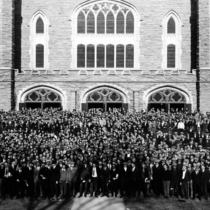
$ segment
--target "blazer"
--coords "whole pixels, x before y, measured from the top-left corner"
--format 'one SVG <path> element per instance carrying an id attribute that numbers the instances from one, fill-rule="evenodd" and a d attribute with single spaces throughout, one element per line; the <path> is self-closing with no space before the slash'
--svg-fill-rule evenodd
<path id="1" fill-rule="evenodd" d="M 190 173 L 187 169 L 184 177 L 185 178 L 182 178 L 183 174 L 183 170 L 181 173 L 180 180 L 180 182 L 185 183 L 189 182 L 190 180 Z"/>

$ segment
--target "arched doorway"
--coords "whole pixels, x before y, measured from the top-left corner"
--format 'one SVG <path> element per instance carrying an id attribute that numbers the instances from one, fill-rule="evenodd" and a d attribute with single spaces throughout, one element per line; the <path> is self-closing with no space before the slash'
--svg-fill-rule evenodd
<path id="1" fill-rule="evenodd" d="M 149 112 L 152 108 L 156 110 L 156 112 L 159 108 L 159 110 L 163 109 L 167 112 L 170 111 L 174 111 L 179 110 L 177 111 L 186 110 L 191 111 L 191 104 L 187 103 L 187 100 L 186 95 L 185 93 L 178 90 L 170 88 L 162 88 L 164 89 L 159 89 L 151 93 L 148 98 L 148 110 Z"/>
<path id="2" fill-rule="evenodd" d="M 20 111 L 23 107 L 34 109 L 37 108 L 45 109 L 46 108 L 61 108 L 62 110 L 62 100 L 60 95 L 55 91 L 46 87 L 41 87 L 33 89 L 24 94 L 24 103 L 20 103 L 19 106 Z"/>
<path id="3" fill-rule="evenodd" d="M 82 110 L 84 111 L 88 111 L 89 109 L 98 108 L 102 109 L 104 111 L 109 111 L 109 110 L 114 108 L 123 109 L 127 112 L 128 106 L 127 102 L 126 104 L 124 98 L 125 98 L 124 94 L 120 91 L 114 88 L 113 88 L 105 86 L 104 87 L 100 87 L 92 90 L 86 93 L 85 98 L 86 103 L 83 103 L 82 106 Z"/>

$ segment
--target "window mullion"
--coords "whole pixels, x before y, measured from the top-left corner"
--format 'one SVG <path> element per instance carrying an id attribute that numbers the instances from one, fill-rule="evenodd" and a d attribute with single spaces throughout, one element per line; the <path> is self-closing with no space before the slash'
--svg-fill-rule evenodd
<path id="1" fill-rule="evenodd" d="M 107 46 L 108 45 L 104 45 L 104 68 L 106 68 L 107 62 L 106 64 L 107 54 L 106 56 L 107 52 L 107 48 L 106 50 Z"/>
<path id="2" fill-rule="evenodd" d="M 85 45 L 85 68 L 87 68 L 87 45 Z"/>
<path id="3" fill-rule="evenodd" d="M 97 60 L 98 54 L 97 56 L 98 52 L 97 49 L 97 45 L 94 45 L 95 57 L 94 68 L 97 68 Z"/>
<path id="4" fill-rule="evenodd" d="M 116 57 L 117 51 L 116 45 L 114 45 L 114 67 L 116 70 L 116 63 L 117 55 Z"/>
<path id="5" fill-rule="evenodd" d="M 126 68 L 126 53 L 127 53 L 126 49 L 126 45 L 124 45 L 124 68 Z"/>

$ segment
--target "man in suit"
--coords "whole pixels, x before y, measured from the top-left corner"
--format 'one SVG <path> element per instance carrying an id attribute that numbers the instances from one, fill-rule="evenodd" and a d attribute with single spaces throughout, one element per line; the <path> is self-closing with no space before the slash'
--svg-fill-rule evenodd
<path id="1" fill-rule="evenodd" d="M 199 167 L 196 167 L 194 171 L 193 171 L 191 176 L 193 184 L 193 199 L 197 198 L 196 197 L 197 194 L 199 200 L 200 198 L 201 200 L 201 187 L 200 189 L 201 181 L 200 171 Z"/>
<path id="2" fill-rule="evenodd" d="M 89 167 L 86 160 L 85 162 L 84 160 L 84 164 L 81 167 L 80 173 L 79 178 L 80 176 L 80 193 L 79 197 L 82 197 L 83 191 L 83 185 L 85 185 L 84 194 L 85 198 L 87 196 L 88 184 L 90 177 L 90 171 Z"/>
<path id="3" fill-rule="evenodd" d="M 52 200 L 57 200 L 59 193 L 59 186 L 60 176 L 60 172 L 59 165 L 56 164 L 56 162 L 53 162 L 50 170 L 50 182 L 51 196 L 50 196 Z"/>
<path id="4" fill-rule="evenodd" d="M 68 181 L 67 176 L 67 166 L 64 164 L 63 164 L 61 169 L 60 170 L 60 198 L 65 198 L 67 194 L 67 185 Z"/>
<path id="5" fill-rule="evenodd" d="M 207 170 L 206 171 L 204 164 L 203 166 L 202 164 L 200 173 L 201 187 L 201 196 L 205 198 L 206 200 L 208 199 L 207 186 L 209 182 L 209 176 Z"/>
<path id="6" fill-rule="evenodd" d="M 180 177 L 180 181 L 182 196 L 183 198 L 188 199 L 189 197 L 188 187 L 190 179 L 190 175 L 188 170 L 187 169 L 185 165 L 183 165 L 182 170 L 181 176 Z"/>
<path id="7" fill-rule="evenodd" d="M 131 173 L 130 169 L 127 164 L 127 161 L 124 161 L 124 165 L 121 169 L 120 175 L 121 189 L 121 197 L 125 196 L 123 195 L 126 194 L 129 198 L 130 194 L 129 189 L 130 177 Z"/>
<path id="8" fill-rule="evenodd" d="M 111 182 L 111 186 L 112 196 L 114 196 L 114 193 L 116 198 L 117 196 L 119 185 L 119 173 L 117 169 L 116 164 L 113 163 L 113 165 L 111 173 L 111 179 L 110 177 Z"/>
<path id="9" fill-rule="evenodd" d="M 90 193 L 91 193 L 90 196 L 91 197 L 93 196 L 93 192 L 95 192 L 95 197 L 97 197 L 98 181 L 98 171 L 96 165 L 96 163 L 94 162 L 91 168 L 91 178 Z"/>
<path id="10" fill-rule="evenodd" d="M 176 162 L 173 162 L 171 172 L 171 196 L 174 196 L 175 195 L 178 199 L 179 195 L 179 183 L 180 171 L 177 166 Z"/>
<path id="11" fill-rule="evenodd" d="M 132 162 L 131 167 L 132 165 L 131 169 L 131 173 L 130 177 L 131 183 L 131 196 L 134 197 L 136 196 L 137 187 L 139 183 L 140 175 L 139 169 L 137 168 L 135 162 Z"/>
<path id="12" fill-rule="evenodd" d="M 109 196 L 108 195 L 110 180 L 110 172 L 108 168 L 106 163 L 103 163 L 103 168 L 101 172 L 100 171 L 101 180 L 102 184 L 101 182 L 102 188 L 102 193 L 101 197 L 105 196 Z"/>
<path id="13" fill-rule="evenodd" d="M 153 178 L 154 190 L 154 194 L 158 197 L 160 196 L 161 188 L 162 181 L 161 176 L 161 168 L 159 164 L 159 160 L 157 160 L 156 159 L 155 164 L 153 167 Z"/>

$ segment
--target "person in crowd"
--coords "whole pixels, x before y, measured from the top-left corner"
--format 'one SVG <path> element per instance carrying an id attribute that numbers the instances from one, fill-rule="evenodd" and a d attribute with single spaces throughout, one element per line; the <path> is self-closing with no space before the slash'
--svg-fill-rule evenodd
<path id="1" fill-rule="evenodd" d="M 169 198 L 170 183 L 171 177 L 171 171 L 169 170 L 167 165 L 165 163 L 163 166 L 162 174 L 162 178 L 163 186 L 164 194 L 165 198 Z"/>
<path id="2" fill-rule="evenodd" d="M 182 170 L 181 176 L 180 179 L 181 190 L 182 194 L 182 198 L 187 199 L 189 199 L 189 193 L 188 188 L 190 180 L 190 174 L 186 167 L 186 165 L 183 165 Z"/>
<path id="3" fill-rule="evenodd" d="M 81 111 L 64 111 L 54 108 L 42 109 L 23 109 L 19 111 L 12 111 L 6 112 L 0 109 L 0 194 L 3 198 L 10 197 L 40 197 L 56 200 L 60 195 L 68 197 L 79 193 L 79 197 L 89 195 L 110 195 L 117 195 L 119 190 L 122 196 L 140 196 L 142 191 L 145 197 L 154 193 L 157 197 L 164 195 L 168 197 L 168 186 L 165 181 L 167 172 L 171 170 L 170 183 L 170 195 L 179 197 L 181 195 L 185 198 L 210 198 L 210 178 L 209 174 L 210 162 L 210 121 L 209 116 L 201 112 L 193 112 L 173 110 L 167 113 L 163 110 L 151 110 L 147 112 L 143 111 L 132 113 L 113 108 L 106 113 L 99 109 L 92 109 L 87 112 Z"/>

